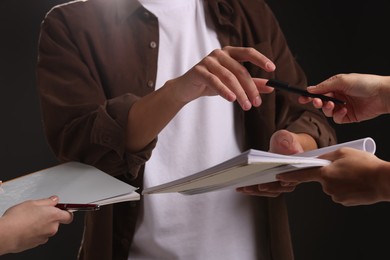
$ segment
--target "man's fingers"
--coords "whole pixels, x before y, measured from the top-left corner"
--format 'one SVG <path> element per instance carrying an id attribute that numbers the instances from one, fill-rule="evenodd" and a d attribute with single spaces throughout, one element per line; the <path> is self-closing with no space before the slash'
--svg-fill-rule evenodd
<path id="1" fill-rule="evenodd" d="M 51 197 L 43 199 L 32 200 L 33 203 L 35 203 L 35 205 L 42 206 L 55 206 L 58 202 L 58 197 L 56 196 L 51 196 Z"/>
<path id="2" fill-rule="evenodd" d="M 265 56 L 253 48 L 235 47 L 225 47 L 221 50 L 215 50 L 207 57 L 203 60 L 204 64 L 209 72 L 217 77 L 224 85 L 223 87 L 210 85 L 213 88 L 218 92 L 223 92 L 225 98 L 228 89 L 235 95 L 238 102 L 243 109 L 244 110 L 248 110 L 253 106 L 257 107 L 261 105 L 261 98 L 259 94 L 260 90 L 266 93 L 272 92 L 272 89 L 263 87 L 258 87 L 248 71 L 242 64 L 242 62 L 250 62 L 270 72 L 275 69 L 275 65 Z M 261 85 L 265 82 L 256 82 Z"/>
<path id="3" fill-rule="evenodd" d="M 65 210 L 63 210 L 63 212 L 60 217 L 59 222 L 62 224 L 69 224 L 73 221 L 73 217 L 74 217 L 73 213 Z"/>
<path id="4" fill-rule="evenodd" d="M 204 65 L 210 73 L 216 76 L 223 84 L 223 89 L 229 89 L 235 95 L 238 102 L 243 109 L 244 110 L 248 110 L 253 106 L 251 105 L 258 106 L 262 103 L 261 102 L 257 88 L 253 81 L 251 76 L 245 67 L 236 60 L 230 56 L 228 52 L 221 50 L 214 50 L 210 55 L 203 60 Z M 217 87 L 213 85 L 209 85 L 214 89 Z M 225 92 L 226 90 L 222 90 Z"/>
<path id="5" fill-rule="evenodd" d="M 291 172 L 283 173 L 276 175 L 276 179 L 282 182 L 295 183 L 295 182 L 302 183 L 315 181 L 319 182 L 320 180 L 320 168 L 316 167 L 317 168 L 312 168 L 303 170 L 295 171 Z"/>
<path id="6" fill-rule="evenodd" d="M 241 192 L 248 195 L 259 196 L 272 197 L 276 197 L 283 193 L 290 192 L 294 191 L 295 188 L 297 183 L 283 183 L 276 181 L 274 182 L 266 183 L 255 185 L 248 186 L 244 187 L 240 187 L 236 189 L 239 192 Z"/>
<path id="7" fill-rule="evenodd" d="M 272 72 L 276 69 L 276 65 L 269 59 L 264 55 L 255 49 L 254 48 L 240 47 L 235 47 L 227 46 L 229 47 L 224 47 L 223 50 L 228 52 L 231 57 L 240 62 L 251 62 L 251 63 L 256 65 L 268 72 Z"/>

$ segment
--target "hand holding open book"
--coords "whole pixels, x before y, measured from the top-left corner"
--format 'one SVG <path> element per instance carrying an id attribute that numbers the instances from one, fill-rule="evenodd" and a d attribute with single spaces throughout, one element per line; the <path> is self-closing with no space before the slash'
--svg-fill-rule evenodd
<path id="1" fill-rule="evenodd" d="M 76 162 L 69 162 L 63 164 L 25 175 L 15 179 L 3 182 L 0 188 L 0 217 L 10 207 L 26 200 L 30 200 L 46 198 L 57 194 L 61 206 L 76 204 L 95 204 L 99 206 L 125 201 L 140 200 L 140 195 L 134 190 L 138 189 L 107 174 L 92 166 Z"/>

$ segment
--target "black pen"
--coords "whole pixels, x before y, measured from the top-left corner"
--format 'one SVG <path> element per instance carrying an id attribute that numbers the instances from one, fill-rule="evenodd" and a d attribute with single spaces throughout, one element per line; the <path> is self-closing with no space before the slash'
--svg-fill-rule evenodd
<path id="1" fill-rule="evenodd" d="M 324 101 L 331 101 L 335 103 L 336 104 L 346 104 L 346 102 L 335 98 L 320 94 L 317 94 L 311 93 L 305 90 L 292 86 L 287 83 L 279 81 L 274 79 L 271 79 L 267 81 L 266 85 L 277 89 L 284 90 L 298 94 L 303 96 L 315 98 L 318 98 Z"/>
<path id="2" fill-rule="evenodd" d="M 63 210 L 76 211 L 92 211 L 99 210 L 100 208 L 100 206 L 96 204 L 86 204 L 68 203 L 60 203 L 56 204 L 56 207 Z"/>

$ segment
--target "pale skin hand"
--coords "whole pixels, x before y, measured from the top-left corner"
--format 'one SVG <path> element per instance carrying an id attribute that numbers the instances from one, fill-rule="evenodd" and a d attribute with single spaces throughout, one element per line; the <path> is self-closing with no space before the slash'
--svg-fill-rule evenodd
<path id="1" fill-rule="evenodd" d="M 142 98 L 135 103 L 130 110 L 128 115 L 127 136 L 126 146 L 128 151 L 139 151 L 152 141 L 158 134 L 186 104 L 200 97 L 218 95 L 230 102 L 237 101 L 241 106 L 243 110 L 249 110 L 252 106 L 259 107 L 262 101 L 259 93 L 271 93 L 273 89 L 264 85 L 259 83 L 260 79 L 256 79 L 252 78 L 247 70 L 241 64 L 241 62 L 250 62 L 258 66 L 266 71 L 271 72 L 275 70 L 275 65 L 266 57 L 253 48 L 233 47 L 224 47 L 222 50 L 218 49 L 212 52 L 183 75 L 177 78 L 168 81 L 161 88 Z"/>
<path id="2" fill-rule="evenodd" d="M 70 212 L 59 209 L 55 207 L 58 201 L 58 197 L 54 196 L 47 199 L 35 200 L 27 201 L 9 208 L 0 219 L 0 255 L 11 253 L 17 253 L 37 246 L 46 243 L 50 237 L 54 236 L 57 232 L 60 224 L 68 224 L 72 222 L 74 216 Z"/>
<path id="3" fill-rule="evenodd" d="M 367 74 L 362 74 L 352 73 L 350 74 L 339 74 L 328 79 L 315 86 L 308 87 L 307 90 L 312 93 L 328 95 L 346 101 L 346 105 L 336 105 L 332 102 L 325 102 L 317 98 L 299 97 L 299 102 L 303 104 L 311 102 L 313 103 L 314 107 L 321 109 L 327 117 L 333 117 L 333 120 L 337 123 L 347 123 L 358 122 L 374 118 L 382 114 L 390 112 L 390 77 Z"/>
<path id="4" fill-rule="evenodd" d="M 310 136 L 306 134 L 297 134 L 290 132 L 286 130 L 279 130 L 272 135 L 270 142 L 270 152 L 289 155 L 299 153 L 305 151 L 316 149 L 317 145 L 314 139 Z M 238 188 L 237 191 L 241 192 L 245 194 L 250 195 L 270 197 L 276 197 L 283 193 L 288 192 L 292 192 L 295 188 L 298 183 L 294 181 L 288 182 L 281 182 L 277 181 L 277 182 L 266 183 L 262 184 L 243 187 Z"/>
<path id="5" fill-rule="evenodd" d="M 390 201 L 390 163 L 382 160 L 370 153 L 352 148 L 343 148 L 323 155 L 318 158 L 326 159 L 333 162 L 329 165 L 323 167 L 285 173 L 277 175 L 277 179 L 284 182 L 304 183 L 307 182 L 319 182 L 322 186 L 323 190 L 326 194 L 330 195 L 333 201 L 346 206 L 361 205 L 366 205 L 384 201 Z"/>

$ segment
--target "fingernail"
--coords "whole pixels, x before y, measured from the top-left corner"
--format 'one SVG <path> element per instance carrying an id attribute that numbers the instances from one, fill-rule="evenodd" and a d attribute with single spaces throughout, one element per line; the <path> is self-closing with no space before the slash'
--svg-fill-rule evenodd
<path id="1" fill-rule="evenodd" d="M 236 96 L 232 93 L 228 93 L 230 94 L 227 94 L 226 98 L 227 100 L 232 102 L 236 100 Z"/>
<path id="2" fill-rule="evenodd" d="M 261 105 L 261 100 L 260 96 L 256 96 L 253 102 L 253 105 L 257 107 Z"/>
<path id="3" fill-rule="evenodd" d="M 58 201 L 58 197 L 56 196 L 51 196 L 50 199 L 54 201 Z"/>
<path id="4" fill-rule="evenodd" d="M 267 70 L 272 71 L 274 71 L 276 67 L 275 64 L 274 64 L 271 62 L 267 62 L 265 66 L 266 66 Z"/>
<path id="5" fill-rule="evenodd" d="M 249 110 L 252 106 L 252 105 L 249 100 L 246 100 L 243 104 L 243 109 L 245 110 Z"/>
<path id="6" fill-rule="evenodd" d="M 287 139 L 283 139 L 281 142 L 281 145 L 285 147 L 285 148 L 289 148 L 290 146 L 290 144 L 288 140 Z"/>

